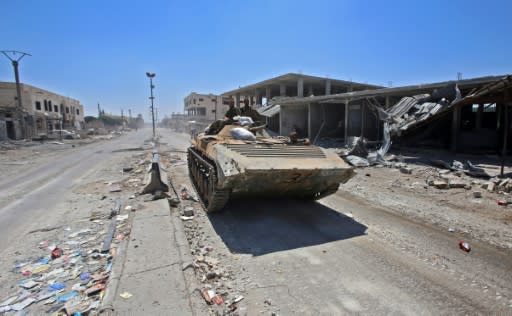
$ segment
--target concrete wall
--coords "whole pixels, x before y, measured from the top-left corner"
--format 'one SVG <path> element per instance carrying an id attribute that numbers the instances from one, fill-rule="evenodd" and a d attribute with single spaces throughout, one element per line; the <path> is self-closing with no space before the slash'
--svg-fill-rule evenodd
<path id="1" fill-rule="evenodd" d="M 308 106 L 304 105 L 299 106 L 282 106 L 280 116 L 280 135 L 288 135 L 295 130 L 294 126 L 298 127 L 302 132 L 304 134 L 299 136 L 303 137 L 307 137 L 309 133 L 308 125 Z"/>

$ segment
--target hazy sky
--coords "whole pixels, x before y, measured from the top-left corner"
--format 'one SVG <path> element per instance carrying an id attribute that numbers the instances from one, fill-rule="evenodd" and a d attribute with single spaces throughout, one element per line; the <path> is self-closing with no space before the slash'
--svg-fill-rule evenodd
<path id="1" fill-rule="evenodd" d="M 148 116 L 149 100 L 149 84 L 145 71 L 156 72 L 155 105 L 159 110 L 160 115 L 183 111 L 183 98 L 190 92 L 219 93 L 285 73 L 294 72 L 385 85 L 391 80 L 394 86 L 455 79 L 459 71 L 464 78 L 512 73 L 512 1 L 444 0 L 414 1 L 315 0 L 265 1 L 180 1 L 158 0 L 133 1 L 93 0 L 82 1 L 40 0 L 0 0 L 0 50 L 19 50 L 33 54 L 21 61 L 20 71 L 23 82 L 78 99 L 85 105 L 87 114 L 95 115 L 97 101 L 108 112 L 119 114 L 121 108 Z M 12 67 L 5 57 L 0 55 L 0 81 L 14 81 Z"/>

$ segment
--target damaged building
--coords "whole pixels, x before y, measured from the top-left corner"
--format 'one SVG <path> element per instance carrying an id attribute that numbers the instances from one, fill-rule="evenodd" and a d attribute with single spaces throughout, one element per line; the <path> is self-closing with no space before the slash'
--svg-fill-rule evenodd
<path id="1" fill-rule="evenodd" d="M 395 141 L 408 146 L 418 145 L 449 149 L 453 152 L 462 151 L 486 150 L 492 152 L 501 151 L 509 131 L 509 113 L 511 78 L 506 75 L 388 88 L 366 89 L 327 95 L 300 96 L 271 99 L 268 105 L 259 109 L 260 113 L 267 117 L 267 121 L 278 134 L 286 135 L 297 130 L 304 137 L 308 137 L 315 143 L 326 138 L 337 141 L 338 146 L 346 145 L 352 137 L 364 137 L 370 143 L 380 144 L 385 138 L 384 125 L 388 126 L 390 135 Z"/>
<path id="2" fill-rule="evenodd" d="M 285 119 L 282 119 L 280 113 L 282 113 L 280 100 L 284 100 L 290 98 L 294 100 L 314 98 L 321 96 L 336 95 L 350 92 L 372 90 L 382 88 L 381 86 L 316 76 L 294 73 L 289 73 L 256 83 L 240 87 L 236 89 L 225 92 L 220 95 L 235 98 L 235 106 L 239 106 L 246 97 L 255 108 L 261 108 L 260 113 L 267 118 L 267 124 L 269 129 L 282 135 L 286 135 L 293 131 L 298 131 L 301 136 L 308 136 L 307 129 L 309 114 L 309 108 L 307 103 L 296 104 L 285 109 Z M 317 118 L 313 116 L 312 121 L 317 121 Z M 267 107 L 272 103 L 273 107 Z"/>
<path id="3" fill-rule="evenodd" d="M 84 106 L 77 100 L 64 96 L 36 87 L 26 84 L 20 84 L 22 105 L 21 110 L 18 106 L 16 84 L 9 82 L 0 82 L 0 140 L 11 139 L 19 139 L 35 137 L 43 134 L 47 134 L 53 130 L 58 129 L 79 130 L 83 128 L 84 124 Z"/>

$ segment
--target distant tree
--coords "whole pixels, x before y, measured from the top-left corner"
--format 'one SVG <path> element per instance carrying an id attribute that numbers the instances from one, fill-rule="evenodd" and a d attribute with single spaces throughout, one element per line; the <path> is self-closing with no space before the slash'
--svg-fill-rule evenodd
<path id="1" fill-rule="evenodd" d="M 86 123 L 87 123 L 97 120 L 97 118 L 93 116 L 85 116 L 84 119 Z"/>

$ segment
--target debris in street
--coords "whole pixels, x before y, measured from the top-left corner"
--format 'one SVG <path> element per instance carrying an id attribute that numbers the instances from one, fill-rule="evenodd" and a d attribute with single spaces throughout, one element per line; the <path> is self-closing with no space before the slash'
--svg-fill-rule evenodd
<path id="1" fill-rule="evenodd" d="M 38 232 L 47 232 L 51 231 L 56 230 L 62 227 L 63 226 L 55 226 L 51 227 L 47 227 L 33 230 L 29 231 L 29 235 L 30 234 Z"/>
<path id="2" fill-rule="evenodd" d="M 180 204 L 180 200 L 177 198 L 169 198 L 168 201 L 169 201 L 169 205 L 172 207 L 176 207 Z"/>
<path id="3" fill-rule="evenodd" d="M 476 198 L 480 198 L 482 197 L 482 193 L 479 191 L 474 191 L 473 193 L 473 197 Z"/>
<path id="4" fill-rule="evenodd" d="M 194 219 L 194 216 L 180 216 L 180 218 L 184 221 L 188 221 Z"/>
<path id="5" fill-rule="evenodd" d="M 35 302 L 35 299 L 30 297 L 28 298 L 27 298 L 21 302 L 18 303 L 10 306 L 11 309 L 15 311 L 20 311 L 24 309 L 28 306 Z"/>
<path id="6" fill-rule="evenodd" d="M 127 292 L 122 292 L 124 293 L 119 294 L 120 297 L 124 299 L 128 299 L 132 297 L 133 295 L 131 293 Z"/>
<path id="7" fill-rule="evenodd" d="M 469 243 L 462 241 L 460 241 L 459 244 L 459 248 L 466 252 L 470 252 L 471 250 L 471 245 L 470 247 Z"/>
<path id="8" fill-rule="evenodd" d="M 447 189 L 449 186 L 447 182 L 443 181 L 435 181 L 433 182 L 433 186 L 434 186 L 438 189 Z"/>
<path id="9" fill-rule="evenodd" d="M 102 298 L 112 265 L 112 259 L 116 254 L 115 248 L 111 248 L 108 255 L 101 253 L 101 241 L 108 227 L 105 212 L 105 216 L 94 216 L 92 221 L 80 219 L 75 226 L 70 223 L 58 236 L 56 240 L 45 240 L 35 243 L 35 250 L 42 253 L 38 256 L 15 261 L 13 271 L 19 279 L 16 287 L 10 287 L 18 290 L 11 293 L 6 297 L 1 297 L 0 314 L 10 311 L 25 311 L 29 314 L 41 314 L 43 308 L 51 313 L 60 312 L 72 313 L 75 315 L 87 313 L 99 307 L 99 300 Z M 129 232 L 129 226 L 125 225 L 129 214 L 119 216 L 113 220 L 114 225 L 119 227 L 119 235 L 126 236 Z M 38 231 L 54 231 L 62 226 L 57 226 L 39 229 Z M 90 227 L 83 227 L 84 223 L 89 223 Z M 115 209 L 116 214 L 120 207 Z"/>
<path id="10" fill-rule="evenodd" d="M 368 167 L 369 165 L 369 163 L 367 159 L 352 155 L 350 155 L 345 157 L 344 157 L 350 164 L 356 167 Z"/>
<path id="11" fill-rule="evenodd" d="M 498 200 L 497 203 L 498 205 L 502 206 L 506 206 L 510 203 L 508 201 L 504 200 Z"/>
<path id="12" fill-rule="evenodd" d="M 51 253 L 51 257 L 52 259 L 56 259 L 61 257 L 63 253 L 63 250 L 60 248 L 57 247 L 53 249 Z"/>
<path id="13" fill-rule="evenodd" d="M 197 202 L 198 200 L 194 195 L 190 194 L 188 188 L 184 185 L 182 185 L 180 192 L 180 197 L 184 200 L 193 200 Z"/>
<path id="14" fill-rule="evenodd" d="M 405 174 L 412 174 L 412 169 L 407 167 L 402 167 L 401 169 L 400 167 L 400 172 L 404 173 Z"/>
<path id="15" fill-rule="evenodd" d="M 130 172 L 135 168 L 131 167 L 125 167 L 124 169 L 123 167 L 123 172 Z"/>
<path id="16" fill-rule="evenodd" d="M 194 208 L 189 206 L 187 207 L 185 207 L 183 211 L 183 215 L 187 217 L 195 216 L 194 215 Z"/>

